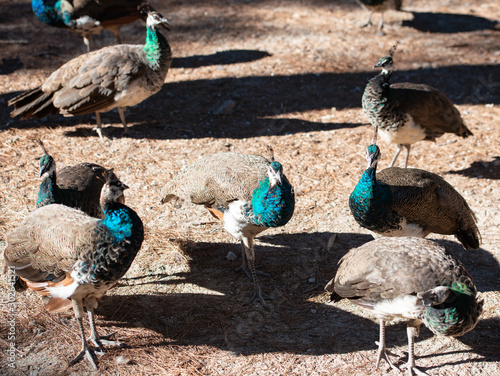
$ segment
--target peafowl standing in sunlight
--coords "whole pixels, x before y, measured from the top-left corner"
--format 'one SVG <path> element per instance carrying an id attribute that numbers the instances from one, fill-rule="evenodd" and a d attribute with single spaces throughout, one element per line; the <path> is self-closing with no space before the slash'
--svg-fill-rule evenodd
<path id="1" fill-rule="evenodd" d="M 384 25 L 384 21 L 383 16 L 385 11 L 393 9 L 394 10 L 401 10 L 402 0 L 356 0 L 362 7 L 370 11 L 368 19 L 361 27 L 365 27 L 371 25 L 371 19 L 374 12 L 380 12 L 380 17 L 379 24 L 377 30 L 379 34 L 383 35 L 382 29 Z"/>
<path id="2" fill-rule="evenodd" d="M 111 174 L 113 180 L 119 180 L 112 170 L 108 170 L 94 163 L 82 163 L 72 166 L 68 166 L 56 172 L 56 164 L 53 158 L 49 154 L 40 140 L 37 141 L 45 153 L 40 160 L 40 175 L 43 179 L 38 191 L 36 205 L 37 208 L 54 203 L 61 204 L 79 209 L 93 217 L 100 218 L 104 218 L 105 215 L 101 207 L 100 198 L 102 188 L 105 183 L 107 174 Z M 125 204 L 125 198 L 123 194 L 118 198 L 119 203 Z"/>
<path id="3" fill-rule="evenodd" d="M 255 264 L 255 257 L 253 243 L 254 237 L 267 228 L 283 226 L 290 220 L 294 212 L 295 200 L 293 188 L 283 172 L 282 165 L 274 159 L 271 151 L 271 162 L 262 156 L 233 153 L 222 153 L 211 155 L 202 159 L 181 172 L 168 182 L 162 193 L 162 203 L 172 200 L 188 200 L 195 204 L 203 205 L 217 218 L 223 221 L 224 227 L 231 235 L 241 242 L 243 259 L 241 269 L 253 280 L 254 290 L 252 301 L 257 300 L 267 309 L 264 299 L 270 298 L 262 294 L 257 278 Z"/>
<path id="4" fill-rule="evenodd" d="M 96 112 L 97 134 L 103 140 L 100 113 L 117 108 L 124 128 L 123 134 L 128 134 L 127 124 L 125 118 L 125 108 L 129 106 L 135 106 L 159 91 L 162 87 L 172 59 L 172 55 L 168 42 L 157 29 L 161 25 L 168 25 L 168 20 L 156 12 L 148 12 L 146 41 L 145 45 L 118 45 L 105 47 L 99 50 L 84 54 L 71 60 L 52 73 L 42 85 L 19 95 L 9 101 L 9 106 L 14 106 L 11 117 L 20 116 L 24 119 L 29 118 L 42 118 L 49 115 L 59 113 L 65 116 L 83 115 Z"/>
<path id="5" fill-rule="evenodd" d="M 341 260 L 335 278 L 328 283 L 325 289 L 332 292 L 332 300 L 336 301 L 347 297 L 351 302 L 368 310 L 379 320 L 380 329 L 376 367 L 383 357 L 395 371 L 402 372 L 391 361 L 386 351 L 385 338 L 385 322 L 399 316 L 407 321 L 408 353 L 408 362 L 403 367 L 407 369 L 407 375 L 428 375 L 415 367 L 414 348 L 414 338 L 419 335 L 419 329 L 422 323 L 437 336 L 461 336 L 475 327 L 483 310 L 483 301 L 478 299 L 477 290 L 471 277 L 459 260 L 444 247 L 433 241 L 414 237 L 401 237 L 387 238 L 383 237 L 372 241 L 348 252 Z"/>
<path id="6" fill-rule="evenodd" d="M 476 217 L 463 197 L 448 183 L 441 177 L 433 173 L 417 169 L 391 167 L 376 173 L 377 164 L 380 159 L 380 150 L 377 145 L 370 145 L 367 149 L 367 155 L 368 165 L 350 196 L 349 205 L 355 220 L 363 227 L 384 236 L 413 236 L 424 237 L 431 233 L 455 235 L 466 249 L 478 249 L 480 244 L 480 234 L 476 224 Z"/>
<path id="7" fill-rule="evenodd" d="M 118 43 L 122 44 L 122 39 L 120 26 L 130 23 L 145 17 L 141 10 L 146 7 L 152 10 L 149 6 L 146 1 L 139 0 L 37 0 L 32 0 L 32 9 L 38 19 L 46 24 L 50 26 L 69 29 L 81 35 L 87 48 L 87 52 L 91 51 L 92 39 L 92 34 L 98 34 L 104 29 L 112 31 L 118 39 Z"/>
<path id="8" fill-rule="evenodd" d="M 406 150 L 405 167 L 407 167 L 410 150 L 412 144 L 422 140 L 432 141 L 446 133 L 452 133 L 465 138 L 473 134 L 463 122 L 459 112 L 454 106 L 448 97 L 438 90 L 428 85 L 403 82 L 402 83 L 389 84 L 394 68 L 392 56 L 396 47 L 393 47 L 390 52 L 390 56 L 382 57 L 373 68 L 380 67 L 382 72 L 368 81 L 362 97 L 362 107 L 369 121 L 378 131 L 383 139 L 388 143 L 397 144 L 397 151 L 389 167 L 394 165 L 403 146 Z"/>
<path id="9" fill-rule="evenodd" d="M 105 215 L 104 219 L 93 218 L 79 210 L 58 204 L 53 204 L 41 207 L 28 215 L 19 226 L 6 234 L 7 244 L 4 256 L 7 265 L 15 269 L 16 275 L 22 279 L 28 287 L 49 298 L 46 308 L 49 312 L 60 312 L 72 307 L 78 324 L 82 341 L 82 350 L 69 364 L 73 364 L 85 357 L 96 370 L 97 368 L 94 358 L 94 349 L 86 342 L 82 319 L 85 307 L 88 313 L 91 332 L 89 340 L 101 354 L 103 345 L 121 345 L 120 343 L 98 336 L 94 321 L 94 310 L 102 296 L 126 273 L 140 248 L 144 237 L 143 224 L 136 212 L 118 201 L 124 191 L 128 187 L 115 178 L 112 173 L 108 173 L 101 194 L 101 204 Z"/>

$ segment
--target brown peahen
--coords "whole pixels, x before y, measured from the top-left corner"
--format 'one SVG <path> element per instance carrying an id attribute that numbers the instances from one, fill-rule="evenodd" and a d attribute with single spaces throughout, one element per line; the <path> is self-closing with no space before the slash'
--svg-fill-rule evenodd
<path id="1" fill-rule="evenodd" d="M 402 148 L 405 147 L 406 151 L 405 167 L 407 167 L 410 150 L 412 144 L 422 140 L 434 141 L 445 133 L 452 133 L 465 138 L 473 134 L 465 125 L 459 112 L 445 94 L 430 86 L 422 84 L 406 83 L 389 84 L 394 68 L 392 54 L 395 50 L 391 49 L 391 56 L 382 57 L 374 67 L 381 67 L 381 73 L 369 80 L 362 97 L 362 106 L 365 114 L 372 125 L 377 128 L 381 136 L 386 142 L 399 145 L 397 151 L 390 165 L 393 166 Z"/>
<path id="2" fill-rule="evenodd" d="M 383 236 L 413 236 L 424 237 L 431 233 L 455 235 L 466 249 L 478 249 L 480 244 L 480 234 L 476 224 L 476 217 L 463 197 L 448 183 L 441 176 L 419 169 L 391 167 L 376 173 L 377 165 L 380 158 L 380 150 L 377 145 L 370 145 L 367 149 L 368 166 L 349 198 L 349 206 L 354 217 L 361 226 Z"/>
<path id="3" fill-rule="evenodd" d="M 84 357 L 88 359 L 94 368 L 98 368 L 93 357 L 94 349 L 89 346 L 85 338 L 82 320 L 85 306 L 88 313 L 91 332 L 89 340 L 96 349 L 102 353 L 102 345 L 121 345 L 120 343 L 98 336 L 94 321 L 94 310 L 102 296 L 126 273 L 140 248 L 144 237 L 143 222 L 133 210 L 118 201 L 124 191 L 128 187 L 114 178 L 114 174 L 108 174 L 106 182 L 102 188 L 101 203 L 105 215 L 104 219 L 93 218 L 79 210 L 58 204 L 53 204 L 41 207 L 28 215 L 19 226 L 6 234 L 7 244 L 4 256 L 8 266 L 15 269 L 16 275 L 22 279 L 28 287 L 49 298 L 46 308 L 49 312 L 60 312 L 72 307 L 78 324 L 82 341 L 82 350 L 69 364 L 73 364 Z"/>
<path id="4" fill-rule="evenodd" d="M 100 198 L 102 188 L 105 183 L 107 174 L 112 174 L 113 180 L 119 180 L 112 170 L 108 170 L 97 164 L 84 162 L 71 166 L 67 166 L 56 172 L 56 164 L 53 158 L 48 153 L 41 141 L 37 140 L 45 153 L 40 160 L 40 175 L 43 179 L 38 191 L 36 205 L 37 208 L 54 203 L 61 204 L 79 209 L 93 217 L 100 218 L 104 218 L 104 213 L 101 207 Z M 118 199 L 119 203 L 125 204 L 125 198 L 123 194 Z"/>
<path id="5" fill-rule="evenodd" d="M 388 238 L 382 237 L 351 250 L 341 259 L 335 278 L 330 281 L 325 288 L 332 293 L 332 300 L 336 301 L 347 297 L 351 302 L 368 310 L 379 320 L 380 330 L 376 365 L 378 368 L 381 358 L 385 359 L 394 370 L 401 372 L 391 361 L 386 351 L 385 338 L 385 322 L 399 316 L 407 321 L 408 353 L 408 362 L 403 367 L 407 369 L 407 375 L 428 375 L 415 367 L 414 346 L 414 338 L 419 335 L 419 330 L 422 323 L 438 336 L 460 336 L 473 329 L 476 325 L 483 310 L 483 301 L 478 299 L 477 290 L 471 277 L 459 260 L 444 247 L 433 241 L 414 237 L 400 237 Z"/>
<path id="6" fill-rule="evenodd" d="M 225 230 L 242 243 L 242 262 L 241 269 L 253 280 L 254 292 L 253 300 L 258 300 L 263 306 L 268 308 L 263 299 L 270 298 L 262 294 L 260 286 L 257 280 L 255 265 L 255 257 L 253 243 L 254 237 L 267 228 L 283 226 L 291 219 L 294 211 L 295 200 L 293 188 L 283 173 L 282 165 L 271 157 L 271 162 L 262 156 L 234 153 L 219 153 L 204 158 L 182 171 L 167 184 L 162 194 L 162 203 L 172 200 L 182 200 L 205 206 L 215 217 L 223 221 Z"/>
<path id="7" fill-rule="evenodd" d="M 127 124 L 125 118 L 125 108 L 129 106 L 135 106 L 159 91 L 163 85 L 166 75 L 171 63 L 172 55 L 168 42 L 157 29 L 161 25 L 168 25 L 168 20 L 156 12 L 149 12 L 147 22 L 146 45 L 129 45 L 125 44 L 105 47 L 99 50 L 84 54 L 71 60 L 52 73 L 50 77 L 40 86 L 19 95 L 7 103 L 15 108 L 11 113 L 12 117 L 21 116 L 21 118 L 42 118 L 48 115 L 60 113 L 65 116 L 83 115 L 96 112 L 97 132 L 102 140 L 102 127 L 100 113 L 117 108 L 124 128 L 124 134 L 128 133 Z"/>

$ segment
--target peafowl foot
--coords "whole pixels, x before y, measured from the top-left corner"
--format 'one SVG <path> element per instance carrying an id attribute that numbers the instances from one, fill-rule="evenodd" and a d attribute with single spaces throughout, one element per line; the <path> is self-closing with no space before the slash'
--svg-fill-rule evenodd
<path id="1" fill-rule="evenodd" d="M 104 355 L 104 351 L 101 345 L 112 346 L 125 347 L 126 345 L 127 344 L 117 341 L 110 340 L 108 339 L 116 333 L 112 333 L 107 335 L 94 338 L 91 337 L 87 340 L 100 351 L 95 353 L 99 355 Z"/>
<path id="2" fill-rule="evenodd" d="M 378 368 L 381 359 L 384 358 L 385 361 L 389 364 L 392 369 L 396 371 L 401 372 L 401 370 L 390 360 L 389 355 L 393 356 L 397 356 L 397 355 L 387 350 L 384 345 L 381 346 L 379 340 L 374 343 L 379 347 L 377 356 L 376 367 Z"/>
<path id="3" fill-rule="evenodd" d="M 80 352 L 74 359 L 69 362 L 70 367 L 71 366 L 77 363 L 84 358 L 86 358 L 91 364 L 94 370 L 97 370 L 97 366 L 95 361 L 94 358 L 94 354 L 101 355 L 101 353 L 97 352 L 96 353 L 93 349 L 89 348 L 87 344 L 85 342 L 85 344 Z"/>
<path id="4" fill-rule="evenodd" d="M 408 363 L 406 364 L 401 366 L 401 368 L 406 368 L 407 370 L 407 372 L 406 372 L 408 376 L 429 376 L 426 372 L 422 371 L 415 366 Z"/>
<path id="5" fill-rule="evenodd" d="M 251 272 L 246 265 L 242 264 L 241 266 L 235 269 L 236 272 L 243 271 L 249 279 L 250 281 L 254 281 L 253 280 L 251 273 Z M 257 270 L 255 270 L 256 275 L 261 276 L 267 277 L 271 277 L 271 274 Z"/>

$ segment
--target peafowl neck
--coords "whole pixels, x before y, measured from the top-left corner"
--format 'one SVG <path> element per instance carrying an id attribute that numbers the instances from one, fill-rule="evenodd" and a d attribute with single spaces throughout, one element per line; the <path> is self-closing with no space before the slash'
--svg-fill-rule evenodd
<path id="1" fill-rule="evenodd" d="M 165 37 L 159 32 L 154 28 L 147 26 L 146 42 L 144 46 L 144 51 L 148 65 L 154 70 L 168 69 L 169 68 L 172 56 L 170 47 Z"/>
<path id="2" fill-rule="evenodd" d="M 56 173 L 57 172 L 53 171 L 45 177 L 39 187 L 36 204 L 37 208 L 51 204 L 58 203 L 58 198 L 60 190 L 56 183 Z"/>
<path id="3" fill-rule="evenodd" d="M 384 231 L 394 227 L 398 224 L 399 220 L 393 216 L 396 214 L 391 210 L 392 200 L 392 195 L 389 188 L 383 184 L 378 184 L 376 178 L 376 164 L 365 170 L 354 190 L 351 194 L 349 200 L 349 204 L 351 211 L 357 222 L 364 227 L 374 231 Z"/>
<path id="4" fill-rule="evenodd" d="M 32 7 L 33 11 L 37 17 L 43 22 L 48 25 L 58 27 L 70 27 L 74 24 L 71 13 L 67 10 L 62 9 L 62 0 L 32 0 Z"/>
<path id="5" fill-rule="evenodd" d="M 437 335 L 455 336 L 459 336 L 472 329 L 476 324 L 478 319 L 482 312 L 483 306 L 483 301 L 478 302 L 476 296 L 476 291 L 465 284 L 460 282 L 454 282 L 451 287 L 453 294 L 452 298 L 437 306 L 426 307 L 423 320 L 425 324 L 431 331 Z"/>
<path id="6" fill-rule="evenodd" d="M 115 281 L 122 277 L 127 271 L 138 252 L 142 244 L 144 237 L 144 230 L 142 221 L 136 213 L 128 207 L 120 203 L 114 202 L 108 202 L 103 205 L 103 209 L 105 213 L 105 218 L 99 221 L 100 225 L 96 226 L 96 232 L 94 236 L 98 239 L 97 247 L 93 254 L 87 258 L 82 260 L 80 266 L 80 274 L 85 274 L 87 279 L 91 281 Z"/>
<path id="7" fill-rule="evenodd" d="M 253 193 L 251 207 L 247 207 L 247 214 L 250 218 L 251 222 L 256 225 L 266 227 L 278 227 L 286 224 L 293 215 L 295 202 L 294 198 L 293 189 L 287 179 L 283 177 L 282 182 L 271 187 L 269 177 L 262 181 Z"/>

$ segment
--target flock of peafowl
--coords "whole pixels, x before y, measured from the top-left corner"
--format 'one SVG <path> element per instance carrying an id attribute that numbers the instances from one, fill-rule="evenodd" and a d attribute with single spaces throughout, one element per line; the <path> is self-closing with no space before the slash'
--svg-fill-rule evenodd
<path id="1" fill-rule="evenodd" d="M 367 166 L 348 199 L 350 211 L 357 223 L 380 237 L 351 250 L 342 258 L 336 274 L 326 287 L 333 302 L 345 298 L 371 312 L 380 324 L 377 367 L 383 357 L 394 370 L 401 371 L 390 359 L 385 345 L 385 322 L 397 317 L 407 320 L 409 357 L 405 367 L 408 375 L 427 374 L 417 368 L 413 351 L 414 340 L 422 323 L 436 335 L 459 336 L 473 329 L 481 316 L 483 304 L 470 274 L 446 246 L 424 238 L 430 233 L 454 235 L 465 249 L 479 249 L 481 238 L 475 215 L 461 194 L 439 175 L 425 170 L 407 167 L 411 145 L 421 140 L 434 140 L 448 132 L 465 138 L 473 135 L 446 94 L 431 86 L 406 82 L 389 83 L 395 66 L 393 48 L 373 66 L 381 69 L 367 84 L 362 97 L 362 108 L 374 131 L 373 143 L 366 148 Z M 56 162 L 42 142 L 37 140 L 43 152 L 39 162 L 41 183 L 38 189 L 36 205 L 20 224 L 6 234 L 7 245 L 4 255 L 7 267 L 16 271 L 16 291 L 31 289 L 45 297 L 48 312 L 59 312 L 72 308 L 80 331 L 81 349 L 70 365 L 84 358 L 97 370 L 95 355 L 103 353 L 103 345 L 124 345 L 98 334 L 94 320 L 94 310 L 107 291 L 117 285 L 132 264 L 144 241 L 144 225 L 138 214 L 126 204 L 124 191 L 129 187 L 119 180 L 119 173 L 94 163 L 82 163 L 56 170 Z M 68 61 L 50 75 L 42 85 L 22 93 L 9 101 L 12 117 L 39 118 L 57 114 L 71 117 L 95 112 L 99 139 L 105 143 L 100 114 L 117 108 L 126 134 L 125 108 L 142 103 L 161 89 L 172 61 L 172 52 L 162 29 L 168 30 L 168 20 L 143 1 L 123 0 L 98 0 L 64 1 L 32 0 L 32 8 L 37 17 L 47 25 L 70 29 L 83 36 L 88 52 Z M 296 199 L 293 185 L 286 176 L 286 171 L 269 146 L 266 156 L 227 152 L 209 155 L 182 169 L 166 184 L 158 201 L 176 206 L 185 202 L 204 206 L 241 245 L 242 270 L 252 282 L 253 292 L 248 303 L 257 302 L 269 310 L 267 300 L 272 299 L 261 285 L 255 263 L 254 238 L 266 229 L 285 226 L 294 215 Z M 109 28 L 122 43 L 119 26 L 140 18 L 146 21 L 146 41 L 144 45 L 117 44 L 92 51 L 92 35 Z M 389 167 L 377 172 L 381 153 L 377 136 L 399 147 Z M 401 8 L 400 0 L 359 1 L 371 11 L 382 12 L 378 32 L 382 31 L 384 10 Z M 393 167 L 403 146 L 406 150 L 404 168 Z M 87 340 L 82 319 L 87 310 L 91 333 Z"/>

